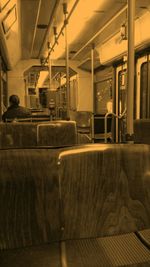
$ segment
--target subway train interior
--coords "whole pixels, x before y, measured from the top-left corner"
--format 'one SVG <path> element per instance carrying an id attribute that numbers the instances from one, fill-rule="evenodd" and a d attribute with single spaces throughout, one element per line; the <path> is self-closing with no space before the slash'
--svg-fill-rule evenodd
<path id="1" fill-rule="evenodd" d="M 0 0 L 0 267 L 73 267 L 150 266 L 150 0 Z"/>

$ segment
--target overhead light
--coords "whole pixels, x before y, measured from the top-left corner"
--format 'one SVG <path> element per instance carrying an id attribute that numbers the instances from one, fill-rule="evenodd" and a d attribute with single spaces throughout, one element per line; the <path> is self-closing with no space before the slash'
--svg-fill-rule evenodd
<path id="1" fill-rule="evenodd" d="M 38 24 L 37 27 L 39 29 L 47 29 L 48 25 L 46 24 Z"/>
<path id="2" fill-rule="evenodd" d="M 73 50 L 69 51 L 69 53 L 73 55 L 74 53 L 75 55 L 77 51 Z"/>

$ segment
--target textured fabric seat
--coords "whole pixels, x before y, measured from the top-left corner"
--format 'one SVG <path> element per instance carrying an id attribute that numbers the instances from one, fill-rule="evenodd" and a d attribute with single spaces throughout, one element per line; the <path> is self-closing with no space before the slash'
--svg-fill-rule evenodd
<path id="1" fill-rule="evenodd" d="M 129 234 L 121 235 L 113 237 L 108 237 L 91 239 L 69 240 L 65 242 L 66 252 L 65 259 L 68 267 L 96 267 L 127 266 L 149 266 L 150 262 L 150 253 L 149 249 L 142 244 L 134 233 Z"/>
<path id="2" fill-rule="evenodd" d="M 77 143 L 80 144 L 85 144 L 92 143 L 92 141 L 89 135 L 87 134 L 77 133 Z"/>
<path id="3" fill-rule="evenodd" d="M 134 121 L 134 131 L 135 139 L 135 143 L 139 143 L 150 144 L 150 119 L 139 119 Z"/>
<path id="4" fill-rule="evenodd" d="M 77 112 L 76 112 L 75 116 L 75 120 L 77 124 L 77 129 L 79 133 L 85 133 L 89 134 L 91 130 L 90 131 L 91 125 L 91 117 L 92 113 L 87 111 L 79 111 Z"/>
<path id="5" fill-rule="evenodd" d="M 3 267 L 61 267 L 59 243 L 53 243 L 53 244 L 31 247 L 21 248 L 10 250 L 0 251 L 0 266 Z"/>
<path id="6" fill-rule="evenodd" d="M 31 123 L 27 122 L 21 123 L 0 123 L 0 148 L 18 148 L 29 147 L 33 147 L 37 145 L 37 128 L 36 124 Z"/>
<path id="7" fill-rule="evenodd" d="M 66 146 L 75 145 L 77 142 L 77 140 L 76 123 L 72 121 L 51 121 L 53 122 L 39 123 L 31 123 L 27 122 L 21 123 L 22 122 L 16 123 L 1 123 L 0 126 L 0 148 L 21 148 L 25 147 L 48 146 Z"/>
<path id="8" fill-rule="evenodd" d="M 61 225 L 62 233 L 61 237 L 64 249 L 64 258 L 68 267 L 73 267 L 77 266 L 82 267 L 119 266 L 149 266 L 150 262 L 150 250 L 145 246 L 141 240 L 134 232 L 150 227 L 150 213 L 149 209 L 150 203 L 150 187 L 148 187 L 149 179 L 150 157 L 150 147 L 146 145 L 141 146 L 139 145 L 88 145 L 68 151 L 65 151 L 60 154 L 58 163 L 59 167 L 59 174 L 61 197 Z"/>
<path id="9" fill-rule="evenodd" d="M 60 177 L 62 209 L 62 226 L 64 230 L 62 233 L 62 240 L 71 239 L 108 236 L 122 234 L 144 229 L 150 228 L 150 189 L 149 185 L 150 161 L 150 147 L 147 145 L 123 145 L 103 144 L 99 145 L 93 144 L 63 152 L 59 156 Z"/>
<path id="10" fill-rule="evenodd" d="M 0 249 L 11 249 L 45 244 L 54 241 L 59 241 L 60 237 L 59 203 L 58 199 L 59 197 L 59 186 L 57 170 L 57 158 L 58 150 L 44 149 L 10 149 L 8 150 L 0 150 L 0 212 Z"/>
<path id="11" fill-rule="evenodd" d="M 65 146 L 74 145 L 77 143 L 77 139 L 76 124 L 74 121 L 51 121 L 53 122 L 43 124 L 45 123 L 39 124 L 37 126 L 37 141 L 38 145 L 45 146 L 45 145 L 54 146 Z"/>
<path id="12" fill-rule="evenodd" d="M 47 267 L 104 267 L 116 266 L 145 267 L 150 266 L 150 250 L 149 246 L 150 234 L 150 175 L 150 145 L 134 145 L 90 144 L 74 148 L 52 149 L 41 148 L 31 149 L 18 149 L 0 150 L 0 164 L 1 168 L 0 181 L 0 267 Z"/>

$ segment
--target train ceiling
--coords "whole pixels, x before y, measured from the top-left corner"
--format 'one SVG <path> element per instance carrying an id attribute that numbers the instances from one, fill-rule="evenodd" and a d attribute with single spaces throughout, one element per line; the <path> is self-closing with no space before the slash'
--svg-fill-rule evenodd
<path id="1" fill-rule="evenodd" d="M 62 0 L 21 0 L 21 32 L 22 54 L 22 59 L 36 58 L 40 58 L 43 54 L 47 46 L 49 36 L 53 34 L 53 27 L 59 25 L 63 24 L 64 19 L 62 5 L 64 1 Z M 108 27 L 99 34 L 97 33 L 106 23 L 110 21 L 113 16 L 119 11 L 124 8 L 127 3 L 127 0 L 100 0 L 104 3 L 100 9 L 93 9 L 93 14 L 90 20 L 87 19 L 84 28 L 77 37 L 70 45 L 69 49 L 70 53 L 70 58 L 84 61 L 87 58 L 89 58 L 89 53 L 91 49 L 91 44 L 93 43 L 98 44 L 104 42 L 112 33 L 118 31 L 122 23 L 126 20 L 127 12 L 125 9 Z M 140 12 L 145 12 L 150 6 L 150 0 L 136 0 L 136 16 L 138 16 Z M 68 0 L 67 2 L 69 6 L 69 3 L 74 0 Z M 64 58 L 64 53 L 61 57 Z M 79 8 L 77 4 L 76 9 Z M 74 30 L 72 29 L 72 35 Z M 84 45 L 86 47 L 83 49 Z M 93 0 L 93 4 L 95 3 Z"/>

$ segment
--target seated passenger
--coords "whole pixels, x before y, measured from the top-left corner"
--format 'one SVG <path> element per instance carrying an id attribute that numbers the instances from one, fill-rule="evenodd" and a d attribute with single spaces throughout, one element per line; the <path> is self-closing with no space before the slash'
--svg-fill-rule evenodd
<path id="1" fill-rule="evenodd" d="M 2 119 L 5 123 L 8 120 L 20 118 L 27 118 L 31 117 L 31 113 L 29 109 L 25 107 L 19 106 L 19 101 L 20 103 L 19 97 L 16 95 L 11 95 L 9 99 L 10 106 L 8 107 L 7 111 L 5 111 L 2 117 Z"/>

